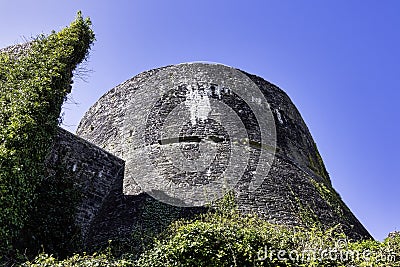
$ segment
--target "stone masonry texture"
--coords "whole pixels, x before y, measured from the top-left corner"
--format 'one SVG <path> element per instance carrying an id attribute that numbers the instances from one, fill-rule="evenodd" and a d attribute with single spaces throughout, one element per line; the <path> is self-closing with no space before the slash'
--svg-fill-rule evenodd
<path id="1" fill-rule="evenodd" d="M 62 165 L 74 176 L 75 184 L 82 196 L 77 208 L 75 223 L 81 229 L 83 245 L 88 249 L 104 244 L 111 240 L 129 241 L 134 231 L 153 231 L 157 232 L 165 228 L 169 223 L 178 218 L 186 218 L 205 211 L 205 208 L 183 208 L 173 207 L 162 203 L 143 193 L 136 196 L 129 196 L 123 195 L 122 190 L 124 167 L 124 161 L 106 151 L 63 129 L 60 127 L 47 163 L 49 169 Z"/>
<path id="2" fill-rule="evenodd" d="M 348 208 L 334 189 L 312 137 L 299 112 L 285 93 L 276 86 L 257 76 L 238 70 L 254 82 L 267 100 L 276 125 L 276 147 L 275 156 L 268 174 L 263 180 L 262 184 L 254 191 L 248 191 L 248 184 L 252 177 L 252 162 L 257 161 L 258 149 L 253 149 L 247 168 L 241 178 L 235 186 L 234 191 L 239 209 L 245 213 L 255 212 L 270 222 L 288 225 L 312 226 L 318 224 L 328 228 L 339 224 L 348 236 L 355 239 L 370 238 L 371 236 Z M 86 244 L 91 245 L 103 243 L 110 239 L 128 240 L 136 232 L 142 230 L 157 232 L 177 218 L 188 217 L 207 210 L 203 207 L 177 207 L 160 202 L 142 190 L 136 181 L 142 177 L 133 177 L 125 169 L 124 175 L 116 176 L 114 185 L 102 202 L 87 227 Z M 165 71 L 173 73 L 187 67 L 189 73 L 197 65 L 181 64 L 147 71 L 139 74 L 114 88 L 101 97 L 88 111 L 81 121 L 76 134 L 98 147 L 105 150 L 123 160 L 131 153 L 137 158 L 137 169 L 146 168 L 150 165 L 166 166 L 167 162 L 158 162 L 159 158 L 153 158 L 154 162 L 146 162 L 141 156 L 140 146 L 132 148 L 126 141 L 137 130 L 133 124 L 127 128 L 125 124 L 127 116 L 132 116 L 131 99 L 138 98 L 147 101 L 145 96 L 139 94 L 141 87 L 145 86 L 158 72 Z M 164 113 L 170 112 L 176 101 L 183 101 L 180 89 L 170 88 L 175 90 L 173 94 L 160 96 L 160 107 L 152 110 L 160 114 L 147 114 L 149 122 L 156 128 Z M 241 119 L 246 120 L 243 116 L 249 116 L 246 127 L 257 136 L 257 125 L 253 125 L 245 106 L 237 99 L 223 95 L 223 99 L 231 106 L 237 105 L 245 111 Z M 215 138 L 223 138 L 225 129 L 215 126 L 209 126 Z M 191 138 L 201 138 L 196 129 L 183 127 L 185 135 Z M 223 172 L 224 158 L 220 157 L 214 164 L 213 172 Z M 169 174 L 177 179 L 182 178 L 175 170 L 168 167 L 164 174 Z M 158 137 L 148 136 L 149 141 L 145 145 L 161 146 L 156 142 Z M 190 178 L 193 183 L 201 182 L 201 175 Z M 219 143 L 220 155 L 225 154 L 227 148 Z M 138 107 L 133 116 L 143 116 Z M 196 148 L 185 145 L 186 149 L 191 152 Z M 158 90 L 156 85 L 152 90 Z M 159 84 L 164 83 L 160 79 Z"/>
<path id="3" fill-rule="evenodd" d="M 147 169 L 151 166 L 160 169 L 163 177 L 177 183 L 183 181 L 192 185 L 206 184 L 226 170 L 230 151 L 227 129 L 211 120 L 203 118 L 200 110 L 198 122 L 195 126 L 189 122 L 183 125 L 178 139 L 160 140 L 159 132 L 169 113 L 188 98 L 188 88 L 174 85 L 180 81 L 166 83 L 166 79 L 173 79 L 173 74 L 179 72 L 192 76 L 209 68 L 218 77 L 218 67 L 205 64 L 181 64 L 151 70 L 141 73 L 113 88 L 99 99 L 86 113 L 82 119 L 75 135 L 60 127 L 46 165 L 50 171 L 61 165 L 67 168 L 73 176 L 81 197 L 76 210 L 75 222 L 80 228 L 85 249 L 107 244 L 108 240 L 126 242 L 159 232 L 176 219 L 188 218 L 208 210 L 205 206 L 189 207 L 169 205 L 158 200 L 140 188 Z M 249 107 L 236 95 L 223 90 L 212 83 L 206 84 L 207 98 L 222 101 L 238 114 L 250 138 L 249 160 L 244 172 L 233 188 L 239 210 L 244 213 L 256 213 L 269 222 L 287 225 L 299 225 L 309 227 L 317 225 L 327 228 L 339 225 L 350 238 L 359 239 L 372 237 L 352 213 L 332 186 L 330 178 L 310 133 L 299 112 L 286 94 L 278 87 L 257 76 L 235 69 L 254 83 L 268 102 L 272 120 L 275 122 L 276 146 L 269 171 L 255 191 L 249 190 L 249 185 L 260 157 L 260 128 Z M 199 151 L 199 143 L 204 142 L 208 136 L 215 143 L 218 155 L 210 165 L 209 172 L 182 173 L 159 152 L 163 147 L 163 142 L 179 150 L 189 158 L 195 158 Z M 145 142 L 140 143 L 134 138 L 139 127 L 126 123 L 129 118 L 140 120 L 145 117 L 146 127 Z M 0 50 L 18 57 L 30 48 L 30 42 L 5 48 Z M 168 94 L 160 94 L 159 99 L 153 99 L 154 93 L 141 90 L 145 88 L 156 92 L 165 84 L 173 85 Z M 155 100 L 155 105 L 147 115 L 139 106 Z M 172 77 L 164 77 L 159 73 L 170 73 Z M 139 103 L 137 107 L 132 106 L 132 99 Z M 132 161 L 136 164 L 133 169 L 127 162 Z M 150 151 L 148 158 L 142 156 Z"/>

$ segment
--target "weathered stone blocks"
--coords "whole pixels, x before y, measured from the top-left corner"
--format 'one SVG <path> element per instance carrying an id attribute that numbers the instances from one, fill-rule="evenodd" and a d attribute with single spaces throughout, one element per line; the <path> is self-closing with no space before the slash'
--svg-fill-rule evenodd
<path id="1" fill-rule="evenodd" d="M 200 76 L 209 69 L 216 78 L 228 67 L 221 68 L 206 64 L 181 64 L 148 71 L 140 74 L 114 88 L 104 95 L 87 111 L 78 128 L 77 134 L 84 139 L 106 150 L 124 160 L 135 160 L 129 173 L 125 167 L 124 180 L 105 199 L 95 220 L 97 224 L 91 224 L 91 230 L 89 239 L 99 241 L 106 238 L 108 234 L 121 237 L 118 233 L 126 233 L 134 231 L 139 225 L 149 225 L 143 218 L 143 211 L 140 211 L 148 201 L 176 211 L 171 213 L 181 217 L 201 211 L 201 207 L 182 207 L 184 203 L 176 202 L 175 207 L 158 201 L 156 193 L 151 196 L 141 188 L 140 181 L 145 176 L 149 166 L 158 170 L 162 177 L 170 179 L 175 183 L 184 181 L 193 185 L 207 184 L 225 171 L 230 155 L 234 134 L 229 135 L 229 123 L 211 119 L 204 113 L 210 103 L 204 102 L 205 96 L 211 101 L 223 101 L 225 105 L 236 113 L 240 120 L 249 139 L 244 143 L 249 153 L 244 165 L 243 173 L 233 186 L 237 198 L 239 209 L 245 212 L 255 212 L 272 222 L 290 225 L 307 225 L 319 224 L 327 228 L 341 223 L 343 229 L 350 237 L 359 238 L 371 237 L 347 207 L 333 188 L 328 174 L 309 131 L 300 114 L 289 98 L 281 89 L 259 77 L 234 69 L 232 73 L 239 72 L 254 84 L 268 103 L 276 137 L 276 150 L 272 141 L 266 145 L 262 143 L 259 122 L 255 117 L 253 111 L 238 93 L 228 91 L 228 87 L 220 86 L 224 81 L 211 80 L 199 85 L 194 90 L 191 82 L 181 81 L 182 77 L 175 73 L 187 73 L 188 79 Z M 210 162 L 210 168 L 203 171 L 179 172 L 182 166 L 170 159 L 165 159 L 166 146 L 179 152 L 191 162 L 199 159 L 202 144 L 212 144 L 216 149 L 216 156 Z M 188 113 L 175 113 L 181 116 L 181 125 L 173 124 L 172 128 L 178 128 L 177 135 L 162 138 L 160 131 L 166 123 L 168 116 L 189 103 Z M 254 190 L 250 190 L 249 185 L 256 175 L 256 168 L 266 173 L 261 182 Z M 274 156 L 270 166 L 259 164 L 260 154 L 264 149 Z M 127 118 L 137 116 L 143 125 L 126 124 Z M 159 226 L 164 225 L 162 216 L 154 215 L 153 222 L 159 222 Z M 136 138 L 139 131 L 143 132 L 144 140 Z M 150 111 L 146 107 L 148 101 L 152 103 Z M 146 95 L 146 90 L 154 90 L 150 93 Z M 197 114 L 195 119 L 189 114 Z M 254 103 L 260 102 L 253 98 Z M 160 180 L 154 179 L 153 184 Z"/>

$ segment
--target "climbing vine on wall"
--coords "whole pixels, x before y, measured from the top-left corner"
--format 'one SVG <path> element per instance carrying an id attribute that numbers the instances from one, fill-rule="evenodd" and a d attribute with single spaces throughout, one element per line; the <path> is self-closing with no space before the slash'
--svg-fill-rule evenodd
<path id="1" fill-rule="evenodd" d="M 70 25 L 59 32 L 54 32 L 47 36 L 42 35 L 32 41 L 26 51 L 9 53 L 5 52 L 0 52 L 0 179 L 0 255 L 5 255 L 12 247 L 14 242 L 25 223 L 30 210 L 34 210 L 34 206 L 37 189 L 44 177 L 44 163 L 50 149 L 59 121 L 61 107 L 71 88 L 73 73 L 77 65 L 85 59 L 91 46 L 95 39 L 90 20 L 83 18 L 80 11 L 76 18 Z"/>

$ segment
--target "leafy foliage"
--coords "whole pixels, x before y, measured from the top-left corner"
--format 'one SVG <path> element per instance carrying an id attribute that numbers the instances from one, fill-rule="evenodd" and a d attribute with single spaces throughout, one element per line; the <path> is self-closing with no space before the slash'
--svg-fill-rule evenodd
<path id="1" fill-rule="evenodd" d="M 266 222 L 255 215 L 241 215 L 233 204 L 225 205 L 231 201 L 225 202 L 222 207 L 218 207 L 217 212 L 199 216 L 196 221 L 179 221 L 172 224 L 169 229 L 155 244 L 153 248 L 143 253 L 137 262 L 138 266 L 300 266 L 298 259 L 291 259 L 288 255 L 283 259 L 278 258 L 278 251 L 283 250 L 288 252 L 303 248 L 307 244 L 322 243 L 327 246 L 332 245 L 333 240 L 343 237 L 342 233 L 335 232 L 333 228 L 325 233 L 316 229 L 306 230 L 302 228 L 291 228 Z"/>
<path id="2" fill-rule="evenodd" d="M 29 212 L 33 211 L 38 187 L 44 178 L 44 162 L 50 150 L 53 138 L 57 129 L 61 107 L 71 87 L 73 72 L 77 65 L 85 59 L 94 40 L 94 36 L 89 19 L 83 19 L 79 12 L 77 18 L 69 26 L 58 33 L 54 32 L 48 36 L 40 36 L 31 43 L 28 50 L 14 54 L 4 52 L 0 53 L 0 166 L 0 254 L 4 255 L 10 250 L 27 220 Z"/>
<path id="3" fill-rule="evenodd" d="M 167 231 L 158 237 L 154 242 L 153 246 L 149 248 L 136 260 L 136 255 L 126 254 L 121 257 L 112 257 L 111 252 L 111 246 L 106 252 L 89 256 L 85 254 L 81 256 L 77 255 L 60 261 L 46 254 L 41 254 L 32 262 L 26 262 L 24 266 L 135 266 L 139 267 L 154 266 L 271 266 L 275 267 L 292 266 L 400 266 L 400 233 L 394 234 L 383 242 L 368 240 L 354 242 L 347 240 L 345 235 L 335 228 L 324 231 L 315 228 L 309 229 L 297 227 L 288 227 L 271 224 L 253 215 L 240 215 L 235 207 L 228 198 L 223 201 L 223 205 L 219 206 L 216 211 L 201 215 L 194 220 L 183 220 L 172 223 Z"/>
<path id="4" fill-rule="evenodd" d="M 55 169 L 51 172 L 46 172 L 45 178 L 35 192 L 37 196 L 34 203 L 34 209 L 30 211 L 28 218 L 19 235 L 18 242 L 14 245 L 16 249 L 20 250 L 27 256 L 32 257 L 36 256 L 39 251 L 44 250 L 48 253 L 52 253 L 62 258 L 72 255 L 73 252 L 79 250 L 81 245 L 81 237 L 79 228 L 75 223 L 76 208 L 81 197 L 79 190 L 76 189 L 73 173 L 64 166 L 63 162 L 57 161 Z"/>
<path id="5" fill-rule="evenodd" d="M 82 255 L 75 254 L 75 255 L 67 259 L 61 261 L 50 255 L 43 253 L 36 257 L 35 262 L 27 262 L 21 266 L 38 267 L 45 267 L 56 266 L 63 267 L 82 266 L 89 267 L 108 266 L 115 267 L 134 266 L 134 263 L 132 261 L 124 259 L 116 259 L 106 254 Z"/>
<path id="6" fill-rule="evenodd" d="M 73 185 L 66 174 L 62 169 L 52 177 L 46 177 L 44 163 L 57 128 L 61 106 L 71 87 L 73 70 L 86 57 L 94 38 L 89 19 L 85 21 L 79 13 L 77 19 L 67 28 L 57 33 L 53 33 L 47 37 L 41 36 L 30 44 L 30 49 L 22 53 L 0 53 L 0 198 L 0 253 L 5 256 L 18 241 L 33 242 L 33 247 L 37 247 L 44 241 L 44 248 L 51 251 L 63 250 L 67 247 L 72 247 L 71 243 L 62 244 L 58 247 L 52 247 L 51 238 L 63 239 L 67 236 L 74 236 L 74 229 L 60 228 L 60 223 L 70 225 L 72 209 L 63 199 L 75 199 Z M 32 261 L 27 261 L 23 266 L 191 266 L 400 266 L 400 234 L 394 234 L 383 242 L 368 240 L 357 242 L 350 241 L 336 227 L 325 231 L 314 228 L 287 227 L 271 224 L 253 215 L 240 215 L 234 204 L 233 197 L 229 193 L 215 211 L 201 215 L 194 220 L 181 220 L 172 223 L 167 230 L 155 239 L 153 244 L 136 259 L 138 255 L 128 254 L 118 257 L 113 257 L 111 246 L 105 253 L 76 255 L 60 261 L 55 256 L 44 253 L 40 254 Z M 42 207 L 37 204 L 44 200 L 52 203 Z M 42 220 L 29 220 L 35 214 Z M 66 212 L 67 216 L 60 215 L 60 207 Z M 326 189 L 320 185 L 321 192 Z M 139 246 L 133 242 L 132 247 Z M 30 239 L 33 235 L 35 240 Z"/>
<path id="7" fill-rule="evenodd" d="M 315 228 L 290 227 L 268 223 L 255 215 L 241 215 L 232 203 L 233 197 L 228 195 L 218 207 L 216 212 L 203 215 L 192 221 L 179 221 L 172 223 L 167 231 L 156 240 L 154 246 L 143 253 L 135 265 L 144 267 L 153 266 L 281 266 L 400 266 L 400 234 L 393 235 L 382 242 L 371 240 L 366 240 L 354 242 L 348 239 L 338 226 L 325 231 Z"/>

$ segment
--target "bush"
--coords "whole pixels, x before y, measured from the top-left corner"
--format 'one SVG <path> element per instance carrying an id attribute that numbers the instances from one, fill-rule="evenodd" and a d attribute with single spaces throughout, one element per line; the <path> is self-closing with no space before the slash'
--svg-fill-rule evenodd
<path id="1" fill-rule="evenodd" d="M 240 215 L 236 209 L 224 209 L 202 215 L 194 220 L 183 220 L 172 223 L 167 231 L 160 235 L 155 241 L 152 247 L 148 249 L 135 261 L 136 255 L 128 254 L 118 258 L 112 256 L 110 247 L 105 253 L 95 254 L 91 256 L 83 255 L 76 255 L 61 262 L 52 256 L 41 254 L 32 262 L 24 263 L 25 267 L 64 266 L 135 266 L 139 267 L 156 266 L 270 266 L 278 267 L 293 266 L 400 266 L 400 235 L 394 235 L 382 242 L 367 240 L 356 242 L 349 241 L 344 234 L 339 231 L 339 227 L 324 231 L 315 228 L 311 229 L 306 229 L 298 227 L 288 227 L 271 224 L 253 215 Z"/>
<path id="2" fill-rule="evenodd" d="M 54 266 L 65 267 L 74 266 L 97 267 L 102 266 L 123 267 L 134 266 L 132 261 L 121 259 L 115 259 L 105 254 L 95 254 L 90 256 L 85 254 L 83 255 L 79 255 L 77 254 L 65 260 L 60 261 L 55 258 L 51 255 L 43 253 L 38 255 L 33 262 L 28 262 L 22 265 L 26 267 L 47 267 Z"/>
<path id="3" fill-rule="evenodd" d="M 353 242 L 347 239 L 338 226 L 325 231 L 315 228 L 307 229 L 299 227 L 289 227 L 271 224 L 253 215 L 240 215 L 235 208 L 231 208 L 200 216 L 196 221 L 179 221 L 172 224 L 167 232 L 156 241 L 154 247 L 143 253 L 137 262 L 137 266 L 277 266 L 400 266 L 399 254 L 400 246 L 400 237 L 398 236 L 388 239 L 383 242 L 368 240 Z"/>

